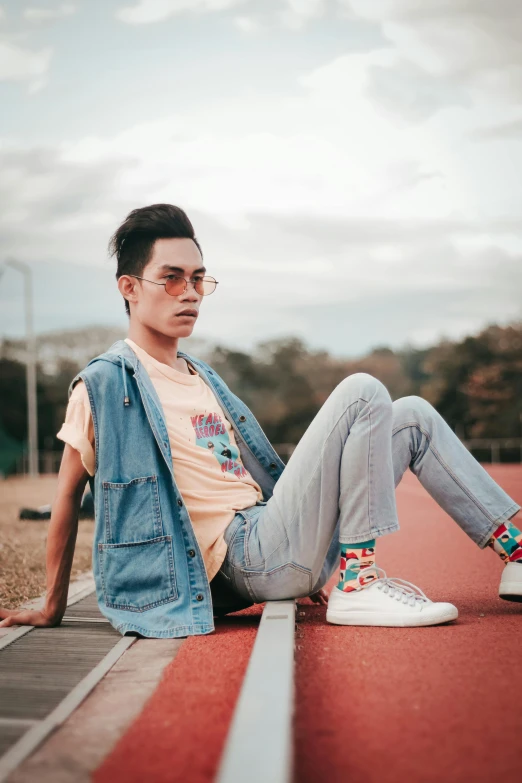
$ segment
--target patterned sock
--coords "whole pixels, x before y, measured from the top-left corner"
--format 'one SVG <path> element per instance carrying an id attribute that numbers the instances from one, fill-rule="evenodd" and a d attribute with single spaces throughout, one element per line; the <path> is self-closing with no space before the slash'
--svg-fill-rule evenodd
<path id="1" fill-rule="evenodd" d="M 360 570 L 364 568 L 375 564 L 375 538 L 369 541 L 352 544 L 341 544 L 340 578 L 337 588 L 345 592 L 355 591 L 359 587 L 357 579 Z M 361 582 L 364 584 L 376 578 L 376 573 L 366 575 Z"/>
<path id="2" fill-rule="evenodd" d="M 499 526 L 487 543 L 502 559 L 506 564 L 509 562 L 517 562 L 522 564 L 522 532 L 509 520 Z"/>

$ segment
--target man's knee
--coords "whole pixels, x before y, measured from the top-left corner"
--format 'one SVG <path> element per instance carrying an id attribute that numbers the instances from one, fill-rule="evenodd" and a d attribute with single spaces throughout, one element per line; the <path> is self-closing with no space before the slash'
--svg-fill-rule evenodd
<path id="1" fill-rule="evenodd" d="M 392 406 L 394 417 L 394 425 L 411 423 L 416 424 L 431 419 L 437 412 L 429 402 L 420 396 L 414 395 L 410 395 L 398 399 L 394 401 Z"/>
<path id="2" fill-rule="evenodd" d="M 379 380 L 370 374 L 362 372 L 358 372 L 347 376 L 340 382 L 336 388 L 341 393 L 347 393 L 355 398 L 362 399 L 366 401 L 376 401 L 391 404 L 391 398 L 385 385 Z"/>

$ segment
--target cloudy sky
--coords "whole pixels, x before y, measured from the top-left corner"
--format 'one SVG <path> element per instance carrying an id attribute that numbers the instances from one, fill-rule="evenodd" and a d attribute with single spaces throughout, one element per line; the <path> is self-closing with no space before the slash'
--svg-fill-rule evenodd
<path id="1" fill-rule="evenodd" d="M 505 323 L 522 317 L 522 5 L 519 0 L 171 0 L 88 0 L 73 2 L 0 0 L 0 261 L 12 255 L 32 265 L 35 284 L 35 324 L 38 331 L 102 324 L 126 326 L 126 318 L 106 249 L 109 236 L 132 208 L 167 201 L 186 209 L 202 245 L 206 268 L 221 282 L 216 293 L 205 301 L 194 335 L 243 349 L 275 336 L 298 335 L 311 347 L 326 348 L 336 355 L 357 355 L 376 345 L 425 345 L 443 336 L 460 337 L 492 322 Z M 0 278 L 0 336 L 23 335 L 22 276 L 8 268 Z"/>

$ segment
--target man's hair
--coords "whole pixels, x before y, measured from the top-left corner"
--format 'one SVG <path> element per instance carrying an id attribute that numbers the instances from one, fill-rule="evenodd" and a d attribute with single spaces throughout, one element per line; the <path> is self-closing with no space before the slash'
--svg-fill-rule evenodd
<path id="1" fill-rule="evenodd" d="M 202 251 L 197 239 L 191 222 L 185 212 L 180 208 L 170 204 L 154 204 L 149 206 L 132 210 L 110 239 L 108 247 L 111 257 L 116 255 L 117 263 L 116 280 L 126 274 L 141 275 L 145 267 L 149 263 L 155 241 L 164 238 L 189 238 L 193 240 L 202 255 Z M 128 301 L 124 299 L 126 312 L 130 317 L 130 309 Z"/>

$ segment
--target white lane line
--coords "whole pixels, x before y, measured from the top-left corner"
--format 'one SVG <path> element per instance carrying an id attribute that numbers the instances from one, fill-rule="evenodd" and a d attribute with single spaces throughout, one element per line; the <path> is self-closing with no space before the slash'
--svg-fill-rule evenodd
<path id="1" fill-rule="evenodd" d="M 242 780 L 251 783 L 290 783 L 292 776 L 292 725 L 294 694 L 294 668 L 295 600 L 266 602 L 243 684 L 234 714 L 215 783 L 237 783 Z"/>

